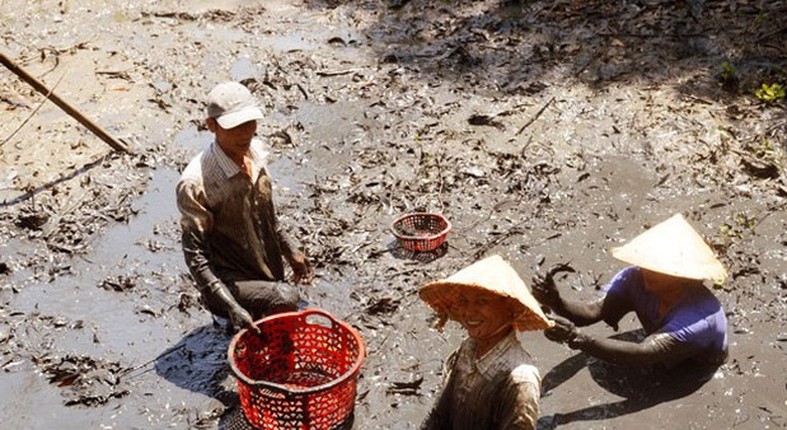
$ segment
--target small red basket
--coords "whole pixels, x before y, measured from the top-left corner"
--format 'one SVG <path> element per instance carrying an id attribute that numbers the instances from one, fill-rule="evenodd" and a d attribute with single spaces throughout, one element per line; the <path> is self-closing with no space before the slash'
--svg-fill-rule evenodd
<path id="1" fill-rule="evenodd" d="M 451 228 L 451 224 L 443 215 L 432 213 L 413 213 L 399 217 L 392 223 L 391 228 L 394 235 L 405 249 L 416 251 L 431 251 L 437 248 L 444 243 Z"/>
<path id="2" fill-rule="evenodd" d="M 230 343 L 228 353 L 231 370 L 237 379 L 241 407 L 248 421 L 257 429 L 280 429 L 317 430 L 342 428 L 350 419 L 354 409 L 358 375 L 365 356 L 365 347 L 359 332 L 322 310 L 309 309 L 302 311 L 277 314 L 255 322 L 261 331 L 259 335 L 246 329 L 239 332 Z"/>

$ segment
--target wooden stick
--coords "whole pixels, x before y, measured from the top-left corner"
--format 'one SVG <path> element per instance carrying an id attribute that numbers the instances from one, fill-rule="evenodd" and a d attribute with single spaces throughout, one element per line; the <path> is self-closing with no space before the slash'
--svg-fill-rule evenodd
<path id="1" fill-rule="evenodd" d="M 27 123 L 38 111 L 49 98 L 51 94 L 57 87 L 65 76 L 65 73 L 55 84 L 49 92 L 45 95 L 45 99 L 41 101 L 22 123 L 6 138 L 1 142 L 0 141 L 0 146 L 2 146 L 13 138 Z"/>
<path id="2" fill-rule="evenodd" d="M 551 103 L 555 101 L 555 97 L 552 97 L 536 114 L 517 131 L 516 135 L 517 135 L 521 134 L 524 130 L 536 120 L 539 118 L 539 117 L 546 109 Z"/>
<path id="3" fill-rule="evenodd" d="M 87 118 L 68 103 L 52 92 L 42 83 L 8 58 L 4 53 L 0 52 L 0 62 L 15 74 L 34 88 L 38 92 L 45 95 L 53 102 L 67 113 L 78 121 L 92 132 L 98 137 L 116 150 L 127 153 L 131 153 L 130 149 L 123 143 L 111 136 L 102 128 Z"/>
<path id="4" fill-rule="evenodd" d="M 130 373 L 134 371 L 138 370 L 163 358 L 173 353 L 182 349 L 188 345 L 184 343 L 170 348 L 161 353 L 154 358 L 142 363 L 138 364 L 134 366 L 122 369 L 117 373 L 117 377 L 120 378 L 124 377 Z"/>

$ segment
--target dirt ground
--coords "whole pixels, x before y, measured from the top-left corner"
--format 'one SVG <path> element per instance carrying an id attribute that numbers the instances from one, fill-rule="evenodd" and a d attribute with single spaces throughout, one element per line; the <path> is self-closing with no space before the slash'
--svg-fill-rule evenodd
<path id="1" fill-rule="evenodd" d="M 442 334 L 433 329 L 433 315 L 414 293 L 426 281 L 446 276 L 485 255 L 502 254 L 529 280 L 537 268 L 568 261 L 579 273 L 559 280 L 571 297 L 589 299 L 621 267 L 606 251 L 676 212 L 682 212 L 712 245 L 731 273 L 728 283 L 713 290 L 728 311 L 731 358 L 706 383 L 682 387 L 629 370 L 614 369 L 529 332 L 520 336 L 545 377 L 539 429 L 784 428 L 787 424 L 787 102 L 754 96 L 761 84 L 787 86 L 787 4 L 783 1 L 465 1 L 413 0 L 301 1 L 179 0 L 109 1 L 0 0 L 0 50 L 111 134 L 127 143 L 134 154 L 118 153 L 4 67 L 0 69 L 0 419 L 8 429 L 61 429 L 238 428 L 237 394 L 226 361 L 229 336 L 199 305 L 182 257 L 173 188 L 184 165 L 212 139 L 202 124 L 205 95 L 214 84 L 229 79 L 243 82 L 258 96 L 268 115 L 258 131 L 272 149 L 270 163 L 281 222 L 316 264 L 317 280 L 303 291 L 308 301 L 357 327 L 369 350 L 358 385 L 354 429 L 414 429 L 424 417 L 441 382 L 441 363 L 462 339 L 462 330 L 451 324 Z M 433 253 L 411 254 L 398 248 L 388 226 L 398 215 L 419 210 L 443 212 L 454 225 L 446 246 Z M 620 330 L 630 336 L 637 323 L 629 315 Z M 600 325 L 590 332 L 607 337 L 616 333 Z"/>

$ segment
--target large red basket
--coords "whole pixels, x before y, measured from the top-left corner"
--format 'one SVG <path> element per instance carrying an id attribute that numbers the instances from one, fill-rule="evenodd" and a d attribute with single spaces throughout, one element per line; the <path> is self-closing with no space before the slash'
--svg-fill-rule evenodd
<path id="1" fill-rule="evenodd" d="M 322 310 L 308 309 L 303 311 L 277 314 L 255 322 L 261 334 L 242 329 L 230 343 L 228 354 L 231 369 L 237 379 L 240 402 L 245 416 L 254 427 L 260 429 L 305 429 L 324 430 L 342 428 L 350 418 L 354 409 L 358 375 L 365 356 L 365 346 L 357 331 Z"/>
<path id="2" fill-rule="evenodd" d="M 437 248 L 444 243 L 451 228 L 451 224 L 442 214 L 428 213 L 411 213 L 398 218 L 392 223 L 391 228 L 394 235 L 405 249 L 416 251 L 431 251 Z"/>

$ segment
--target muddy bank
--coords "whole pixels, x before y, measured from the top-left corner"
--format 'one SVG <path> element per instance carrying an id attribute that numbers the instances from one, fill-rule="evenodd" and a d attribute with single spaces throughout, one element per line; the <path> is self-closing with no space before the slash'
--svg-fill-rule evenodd
<path id="1" fill-rule="evenodd" d="M 785 427 L 785 307 L 787 303 L 787 210 L 785 102 L 765 103 L 752 95 L 752 87 L 765 82 L 786 84 L 782 2 L 713 4 L 693 10 L 683 2 L 569 3 L 466 2 L 450 7 L 440 2 L 202 2 L 148 1 L 129 6 L 120 2 L 0 2 L 2 49 L 105 128 L 132 144 L 134 155 L 119 155 L 5 70 L 0 71 L 0 260 L 1 418 L 11 428 L 160 428 L 229 428 L 237 400 L 225 361 L 228 336 L 199 304 L 182 259 L 173 189 L 181 168 L 211 140 L 202 125 L 202 97 L 217 81 L 240 79 L 257 94 L 269 115 L 258 131 L 272 146 L 270 163 L 281 220 L 316 264 L 318 280 L 304 291 L 309 301 L 356 326 L 365 338 L 369 355 L 361 376 L 354 428 L 417 429 L 439 385 L 441 363 L 463 335 L 455 325 L 440 334 L 431 328 L 432 316 L 414 293 L 424 281 L 447 275 L 486 254 L 501 253 L 528 279 L 536 266 L 568 261 L 580 271 L 563 281 L 574 296 L 589 297 L 621 266 L 605 251 L 675 212 L 683 212 L 713 246 L 731 273 L 730 283 L 716 290 L 730 321 L 731 360 L 701 386 L 680 390 L 664 389 L 648 398 L 620 390 L 620 376 L 532 332 L 521 336 L 545 377 L 540 428 L 707 428 Z M 440 253 L 413 255 L 398 250 L 388 227 L 399 214 L 416 210 L 442 211 L 455 227 Z M 734 76 L 722 79 L 724 61 L 736 67 Z M 620 331 L 635 329 L 633 317 L 627 317 Z M 593 334 L 614 334 L 601 326 Z"/>

